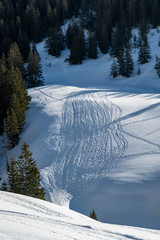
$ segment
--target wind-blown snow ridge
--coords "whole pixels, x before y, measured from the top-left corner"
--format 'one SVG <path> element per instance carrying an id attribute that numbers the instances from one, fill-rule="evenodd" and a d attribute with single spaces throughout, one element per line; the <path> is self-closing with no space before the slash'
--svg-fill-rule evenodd
<path id="1" fill-rule="evenodd" d="M 11 193 L 4 192 L 0 192 L 0 239 L 3 240 L 72 240 L 83 240 L 81 239 L 90 240 L 125 240 L 130 239 L 135 240 L 156 240 L 160 239 L 160 231 L 154 230 L 130 227 L 100 223 L 87 217 L 65 208 L 45 201 L 33 198 Z"/>

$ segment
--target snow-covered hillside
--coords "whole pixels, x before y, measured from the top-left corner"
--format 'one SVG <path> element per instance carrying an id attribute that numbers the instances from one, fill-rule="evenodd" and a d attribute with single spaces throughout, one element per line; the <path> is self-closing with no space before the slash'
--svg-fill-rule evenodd
<path id="1" fill-rule="evenodd" d="M 98 240 L 102 239 L 117 240 L 137 239 L 156 240 L 160 239 L 160 231 L 138 228 L 106 224 L 98 222 L 75 212 L 65 208 L 45 201 L 32 198 L 16 194 L 8 193 L 4 192 L 0 192 L 0 239 L 3 240 L 52 240 L 67 240 L 71 239 L 82 240 L 82 239 L 89 240 Z"/>
<path id="2" fill-rule="evenodd" d="M 128 184 L 126 189 L 131 189 L 133 185 L 139 186 L 143 189 L 146 181 L 156 181 L 157 186 L 159 182 L 160 164 L 160 144 L 159 140 L 160 126 L 160 81 L 154 69 L 155 59 L 155 54 L 160 53 L 158 45 L 159 35 L 155 30 L 151 30 L 148 36 L 152 51 L 152 60 L 141 67 L 141 75 L 137 76 L 137 50 L 133 50 L 135 70 L 131 78 L 121 78 L 111 79 L 110 74 L 110 67 L 113 60 L 109 55 L 99 55 L 98 60 L 85 60 L 83 64 L 78 66 L 71 66 L 64 61 L 69 52 L 65 50 L 60 58 L 55 58 L 47 55 L 43 48 L 44 42 L 37 45 L 43 66 L 43 71 L 45 78 L 45 86 L 28 90 L 33 100 L 27 113 L 26 124 L 19 145 L 12 151 L 17 157 L 20 153 L 20 148 L 23 142 L 27 141 L 41 171 L 42 183 L 47 193 L 47 199 L 64 206 L 69 206 L 86 214 L 93 208 L 98 208 L 97 214 L 102 221 L 127 224 L 156 228 L 159 228 L 160 216 L 159 208 L 160 192 L 154 184 L 148 184 L 148 188 L 137 197 L 134 191 L 130 197 L 135 204 L 127 202 L 128 197 L 127 193 L 123 191 L 117 195 L 112 191 Z M 2 163 L 0 173 L 3 177 L 5 166 L 4 149 L 1 148 Z M 130 216 L 123 210 L 115 213 L 113 202 L 121 209 L 130 209 Z M 108 199 L 102 204 L 98 201 L 94 202 L 101 189 L 101 199 Z M 86 209 L 82 206 L 86 204 L 86 196 L 90 200 Z M 110 180 L 115 187 L 109 188 Z M 78 203 L 81 203 L 81 208 L 78 208 Z"/>

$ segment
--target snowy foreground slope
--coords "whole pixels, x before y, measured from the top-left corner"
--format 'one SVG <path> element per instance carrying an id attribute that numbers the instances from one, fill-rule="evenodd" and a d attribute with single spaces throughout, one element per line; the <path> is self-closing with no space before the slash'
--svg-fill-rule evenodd
<path id="1" fill-rule="evenodd" d="M 121 240 L 125 239 L 148 240 L 160 240 L 160 231 L 154 230 L 122 226 L 106 224 L 98 222 L 75 212 L 60 206 L 44 201 L 20 195 L 10 193 L 0 192 L 0 239 L 3 240 L 60 240 L 67 240 L 71 239 L 78 240 L 102 240 L 100 239 L 109 240 Z"/>
<path id="2" fill-rule="evenodd" d="M 129 79 L 119 77 L 115 79 L 110 78 L 110 67 L 113 60 L 109 55 L 99 55 L 98 60 L 85 60 L 83 64 L 78 66 L 71 66 L 63 60 L 68 56 L 68 50 L 63 51 L 60 58 L 48 56 L 43 48 L 44 42 L 37 45 L 41 58 L 45 80 L 45 86 L 28 90 L 32 98 L 30 108 L 26 114 L 26 123 L 18 146 L 10 152 L 9 157 L 13 152 L 16 158 L 20 153 L 20 148 L 24 141 L 28 143 L 41 173 L 42 184 L 47 192 L 47 199 L 60 205 L 69 207 L 87 215 L 94 207 L 100 221 L 160 229 L 160 189 L 160 143 L 159 139 L 160 131 L 160 81 L 154 69 L 155 55 L 160 53 L 158 42 L 160 33 L 152 29 L 148 36 L 152 51 L 152 60 L 141 67 L 141 75 L 137 76 L 137 50 L 132 49 L 135 65 L 135 71 Z M 4 146 L 0 150 L 1 165 L 0 170 L 0 176 L 4 176 L 6 164 Z"/>

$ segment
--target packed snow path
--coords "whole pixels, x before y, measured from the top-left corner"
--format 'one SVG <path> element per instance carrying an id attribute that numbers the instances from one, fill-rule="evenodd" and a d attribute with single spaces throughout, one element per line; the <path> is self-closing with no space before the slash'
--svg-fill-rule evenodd
<path id="1" fill-rule="evenodd" d="M 62 189 L 75 196 L 77 192 L 84 192 L 91 191 L 95 182 L 105 176 L 107 172 L 119 162 L 127 146 L 127 142 L 122 133 L 121 125 L 119 119 L 121 115 L 121 109 L 107 99 L 107 95 L 105 91 L 87 90 L 89 91 L 74 92 L 69 95 L 64 103 L 62 113 L 58 147 L 58 153 L 56 158 L 51 167 L 43 170 L 42 175 L 50 184 L 50 188 Z"/>

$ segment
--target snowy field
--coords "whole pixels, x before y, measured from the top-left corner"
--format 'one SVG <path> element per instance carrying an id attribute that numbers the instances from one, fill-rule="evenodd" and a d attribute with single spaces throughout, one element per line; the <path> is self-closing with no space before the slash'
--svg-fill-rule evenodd
<path id="1" fill-rule="evenodd" d="M 25 140 L 34 154 L 38 166 L 41 171 L 42 183 L 47 193 L 47 199 L 60 205 L 69 207 L 87 215 L 94 207 L 100 220 L 107 222 L 160 229 L 160 140 L 160 80 L 156 75 L 154 68 L 156 54 L 160 54 L 160 50 L 158 46 L 159 34 L 154 29 L 148 35 L 152 50 L 152 60 L 141 67 L 141 75 L 137 76 L 137 50 L 133 49 L 133 54 L 135 65 L 135 70 L 131 78 L 121 78 L 111 79 L 110 74 L 110 67 L 113 60 L 109 55 L 99 55 L 98 60 L 85 60 L 83 64 L 78 66 L 71 66 L 63 60 L 70 54 L 66 49 L 60 58 L 48 56 L 43 48 L 44 42 L 36 45 L 40 54 L 45 80 L 45 86 L 28 90 L 33 100 L 27 113 L 26 124 L 19 145 L 12 151 L 17 157 L 20 153 L 20 147 Z M 5 163 L 4 150 L 2 147 L 0 151 L 2 159 L 0 174 L 4 175 Z M 152 239 L 140 237 L 129 238 L 134 239 Z M 125 235 L 115 239 L 125 239 Z M 130 215 L 126 214 L 130 209 Z"/>
<path id="2" fill-rule="evenodd" d="M 125 240 L 129 239 L 144 240 L 160 240 L 160 231 L 147 229 L 138 228 L 123 226 L 106 224 L 98 222 L 80 214 L 60 206 L 44 201 L 20 195 L 8 193 L 0 192 L 0 240 L 32 240 L 30 239 L 38 240 L 67 240 L 71 239 L 80 240 L 84 239 L 87 240 Z"/>

